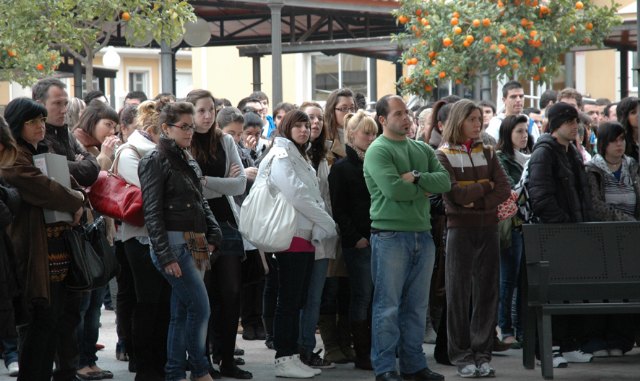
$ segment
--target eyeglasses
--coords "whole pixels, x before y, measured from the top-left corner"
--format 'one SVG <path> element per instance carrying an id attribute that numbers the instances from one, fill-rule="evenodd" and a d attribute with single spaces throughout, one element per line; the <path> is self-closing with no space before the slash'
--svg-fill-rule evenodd
<path id="1" fill-rule="evenodd" d="M 40 116 L 42 117 L 37 117 L 32 119 L 25 122 L 25 124 L 38 124 L 45 123 L 47 119 L 46 117 Z"/>
<path id="2" fill-rule="evenodd" d="M 356 108 L 354 107 L 345 107 L 337 108 L 336 106 L 335 110 L 338 111 L 345 113 L 350 113 L 348 112 L 354 113 L 356 112 Z"/>
<path id="3" fill-rule="evenodd" d="M 180 128 L 181 130 L 186 132 L 195 130 L 195 125 L 193 124 L 178 125 L 174 124 L 167 124 L 170 126 Z"/>

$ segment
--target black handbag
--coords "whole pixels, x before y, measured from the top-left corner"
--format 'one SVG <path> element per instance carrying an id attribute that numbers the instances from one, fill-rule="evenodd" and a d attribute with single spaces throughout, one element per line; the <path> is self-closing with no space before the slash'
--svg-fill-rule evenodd
<path id="1" fill-rule="evenodd" d="M 65 280 L 65 287 L 70 290 L 77 291 L 87 291 L 99 288 L 104 286 L 119 272 L 119 265 L 111 247 L 106 238 L 106 230 L 104 218 L 101 216 L 95 219 L 93 223 L 71 229 L 64 232 L 64 236 L 71 258 L 71 262 L 68 274 Z"/>

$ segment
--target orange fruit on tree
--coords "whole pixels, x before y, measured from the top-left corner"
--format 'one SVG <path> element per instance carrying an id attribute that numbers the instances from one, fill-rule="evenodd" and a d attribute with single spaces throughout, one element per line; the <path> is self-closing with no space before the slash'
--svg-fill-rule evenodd
<path id="1" fill-rule="evenodd" d="M 539 56 L 536 56 L 532 58 L 531 63 L 535 65 L 536 64 L 540 63 L 541 59 Z"/>
<path id="2" fill-rule="evenodd" d="M 432 66 L 436 66 L 437 65 L 437 61 L 435 59 L 431 61 L 431 64 Z"/>
<path id="3" fill-rule="evenodd" d="M 404 15 L 400 15 L 398 18 L 398 22 L 401 24 L 406 24 L 409 20 L 409 18 L 408 17 Z"/>
<path id="4" fill-rule="evenodd" d="M 514 61 L 511 65 L 511 66 L 513 69 L 517 69 L 519 68 L 519 64 L 518 63 Z"/>
<path id="5" fill-rule="evenodd" d="M 527 18 L 522 18 L 520 23 L 521 23 L 522 28 L 523 27 L 527 27 L 527 26 L 529 22 Z"/>
<path id="6" fill-rule="evenodd" d="M 453 29 L 454 34 L 458 35 L 462 33 L 462 29 L 458 26 L 455 26 Z"/>
<path id="7" fill-rule="evenodd" d="M 416 15 L 416 16 L 420 17 L 422 15 L 422 11 L 421 9 L 417 9 L 415 13 Z"/>
<path id="8" fill-rule="evenodd" d="M 473 43 L 475 40 L 475 39 L 473 35 L 467 35 L 465 38 L 465 40 L 471 42 L 469 43 Z"/>
<path id="9" fill-rule="evenodd" d="M 533 30 L 529 32 L 530 37 L 532 38 L 537 37 L 535 36 L 539 33 L 535 30 Z"/>
<path id="10" fill-rule="evenodd" d="M 487 27 L 491 25 L 491 20 L 488 18 L 484 18 L 482 22 L 482 25 L 485 27 Z"/>
<path id="11" fill-rule="evenodd" d="M 502 1 L 498 1 L 497 4 L 498 8 L 502 8 L 504 7 L 504 3 Z"/>
<path id="12" fill-rule="evenodd" d="M 463 42 L 463 46 L 468 48 L 471 44 L 472 43 L 467 40 L 466 40 L 464 41 Z"/>
<path id="13" fill-rule="evenodd" d="M 424 75 L 429 76 L 431 73 L 429 69 L 425 69 L 424 74 Z"/>
<path id="14" fill-rule="evenodd" d="M 7 49 L 8 56 L 11 57 L 16 57 L 17 55 L 16 51 L 12 49 Z"/>
<path id="15" fill-rule="evenodd" d="M 421 21 L 422 25 L 425 26 L 429 25 L 429 22 L 427 18 L 422 18 Z"/>
<path id="16" fill-rule="evenodd" d="M 550 8 L 544 5 L 541 5 L 540 8 L 540 16 L 542 16 L 550 14 Z"/>
<path id="17" fill-rule="evenodd" d="M 582 10 L 584 8 L 584 4 L 580 1 L 577 1 L 575 4 L 575 8 L 578 10 Z"/>
<path id="18" fill-rule="evenodd" d="M 122 12 L 121 17 L 122 20 L 125 21 L 125 22 L 130 20 L 131 18 L 131 17 L 130 13 L 125 11 L 126 12 Z"/>
<path id="19" fill-rule="evenodd" d="M 501 28 L 500 31 L 501 36 L 503 36 L 503 37 L 507 35 L 507 30 L 505 28 Z"/>
<path id="20" fill-rule="evenodd" d="M 591 22 L 587 22 L 585 26 L 587 30 L 592 30 L 593 28 L 593 24 Z"/>
<path id="21" fill-rule="evenodd" d="M 425 91 L 430 92 L 434 89 L 432 87 L 431 85 L 427 85 L 424 87 Z"/>
<path id="22" fill-rule="evenodd" d="M 441 71 L 438 75 L 440 79 L 442 79 L 446 77 L 446 73 L 445 71 Z"/>
<path id="23" fill-rule="evenodd" d="M 443 40 L 443 45 L 446 47 L 452 46 L 453 42 L 449 37 L 445 37 Z"/>
<path id="24" fill-rule="evenodd" d="M 450 21 L 450 24 L 453 26 L 455 26 L 459 24 L 459 19 L 456 17 L 452 17 Z"/>
<path id="25" fill-rule="evenodd" d="M 540 74 L 544 74 L 546 72 L 546 68 L 547 67 L 543 66 L 539 68 L 538 71 Z"/>
<path id="26" fill-rule="evenodd" d="M 478 19 L 474 19 L 472 22 L 473 27 L 479 27 L 481 25 L 481 21 Z"/>
<path id="27" fill-rule="evenodd" d="M 452 13 L 452 17 L 459 18 L 460 16 L 459 12 L 455 11 Z"/>
<path id="28" fill-rule="evenodd" d="M 462 82 L 462 80 L 458 79 L 456 79 L 455 82 L 455 84 L 461 84 Z"/>
<path id="29" fill-rule="evenodd" d="M 42 63 L 40 63 L 36 65 L 36 69 L 39 71 L 43 71 L 45 67 L 44 66 Z"/>
<path id="30" fill-rule="evenodd" d="M 540 75 L 537 74 L 535 75 L 531 78 L 535 81 L 539 81 L 541 79 Z"/>
<path id="31" fill-rule="evenodd" d="M 405 84 L 409 85 L 410 84 L 414 81 L 413 80 L 411 77 L 405 77 L 404 80 Z"/>
<path id="32" fill-rule="evenodd" d="M 434 59 L 437 55 L 438 54 L 434 51 L 430 51 L 428 54 L 428 56 L 430 59 Z"/>
<path id="33" fill-rule="evenodd" d="M 569 32 L 571 33 L 575 33 L 576 29 L 574 25 L 571 25 Z"/>
<path id="34" fill-rule="evenodd" d="M 490 36 L 485 36 L 483 39 L 484 42 L 487 43 L 491 43 L 492 39 Z"/>

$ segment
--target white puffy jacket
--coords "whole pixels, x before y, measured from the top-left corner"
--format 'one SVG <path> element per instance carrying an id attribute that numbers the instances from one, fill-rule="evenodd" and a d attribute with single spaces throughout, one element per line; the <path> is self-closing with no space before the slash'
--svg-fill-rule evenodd
<path id="1" fill-rule="evenodd" d="M 330 215 L 326 212 L 324 203 L 321 196 L 317 177 L 314 169 L 302 156 L 293 142 L 285 138 L 276 137 L 272 148 L 264 159 L 260 163 L 258 176 L 262 175 L 271 161 L 270 181 L 294 207 L 297 213 L 297 229 L 296 236 L 310 241 L 316 246 L 323 240 L 337 235 L 335 222 Z"/>

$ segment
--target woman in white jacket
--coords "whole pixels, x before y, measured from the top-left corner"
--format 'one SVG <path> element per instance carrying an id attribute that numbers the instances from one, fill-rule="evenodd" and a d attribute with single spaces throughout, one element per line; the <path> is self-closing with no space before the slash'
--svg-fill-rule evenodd
<path id="1" fill-rule="evenodd" d="M 300 362 L 298 345 L 299 321 L 300 309 L 304 306 L 316 248 L 322 241 L 337 235 L 334 221 L 327 212 L 321 196 L 316 172 L 310 164 L 306 154 L 306 146 L 310 137 L 310 120 L 307 114 L 299 110 L 287 112 L 278 129 L 279 136 L 275 138 L 273 147 L 260 165 L 258 177 L 271 166 L 270 173 L 270 181 L 292 205 L 296 212 L 297 228 L 289 249 L 275 254 L 279 271 L 278 294 L 274 323 L 275 366 L 277 377 L 309 378 L 321 372 L 311 368 Z"/>
<path id="2" fill-rule="evenodd" d="M 252 379 L 252 373 L 238 368 L 234 356 L 237 327 L 241 306 L 242 281 L 241 276 L 241 263 L 244 258 L 244 248 L 242 238 L 237 228 L 238 219 L 233 196 L 244 193 L 246 186 L 246 176 L 233 138 L 215 127 L 216 118 L 215 99 L 208 90 L 193 90 L 186 96 L 186 101 L 193 104 L 196 112 L 194 122 L 196 128 L 192 144 L 192 153 L 203 172 L 204 195 L 222 231 L 223 237 L 222 245 L 211 260 L 211 268 L 204 277 L 210 301 L 212 324 L 208 334 L 212 345 L 211 361 L 220 365 L 220 372 L 222 376 L 239 379 Z"/>
<path id="3" fill-rule="evenodd" d="M 136 299 L 133 315 L 132 334 L 127 345 L 132 345 L 133 349 L 125 346 L 130 356 L 129 361 L 135 361 L 137 378 L 144 380 L 160 381 L 165 379 L 164 367 L 167 360 L 167 333 L 169 325 L 171 286 L 153 265 L 149 252 L 150 243 L 146 227 L 132 225 L 122 221 L 117 233 L 118 239 L 122 241 L 126 258 L 131 271 Z M 158 120 L 161 108 L 166 104 L 149 100 L 142 103 L 138 108 L 136 119 L 138 128 L 128 136 L 127 142 L 119 147 L 116 153 L 116 172 L 128 183 L 140 188 L 138 173 L 139 160 L 146 154 L 154 149 L 160 137 L 160 125 Z"/>

